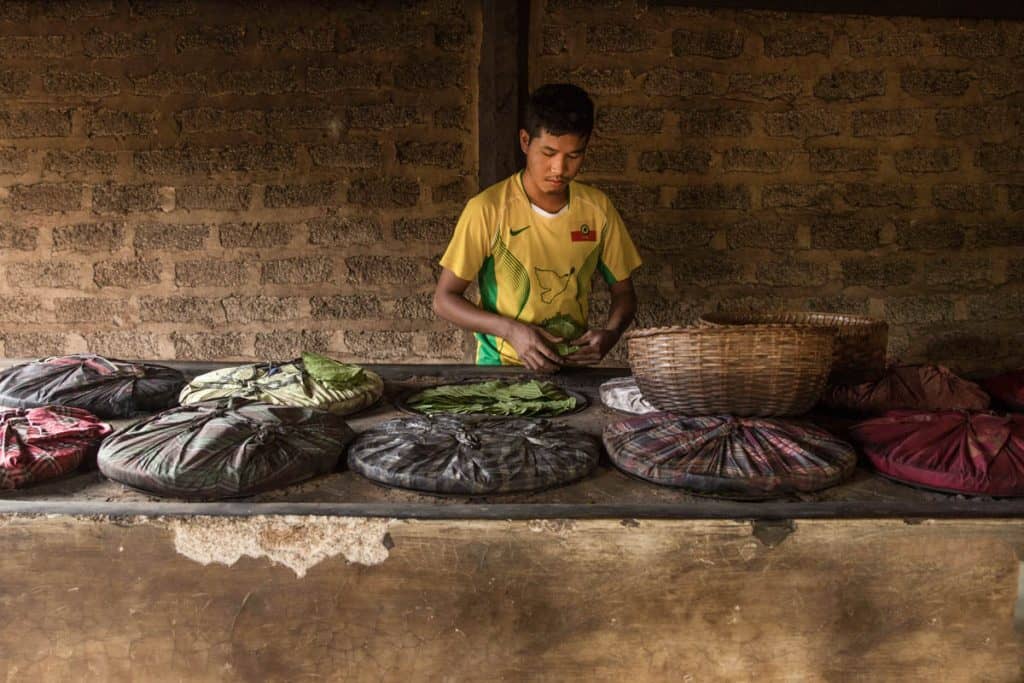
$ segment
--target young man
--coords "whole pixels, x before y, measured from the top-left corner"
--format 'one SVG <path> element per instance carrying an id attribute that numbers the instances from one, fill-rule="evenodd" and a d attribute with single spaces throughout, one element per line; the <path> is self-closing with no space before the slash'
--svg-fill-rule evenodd
<path id="1" fill-rule="evenodd" d="M 590 365 L 601 361 L 635 317 L 636 299 L 630 275 L 642 262 L 619 214 L 602 191 L 573 181 L 581 169 L 594 120 L 594 105 L 585 91 L 570 84 L 548 84 L 532 92 L 519 138 L 526 160 L 525 169 L 485 190 L 467 203 L 441 262 L 442 268 L 433 299 L 434 313 L 462 328 L 474 331 L 478 342 L 476 361 L 482 365 L 523 365 L 532 371 L 553 372 L 563 365 Z M 591 278 L 597 270 L 611 286 L 611 308 L 605 329 L 587 329 Z M 564 339 L 543 328 L 553 320 L 565 321 L 567 316 L 586 332 L 570 343 L 579 349 L 561 357 L 554 347 Z M 473 279 L 479 284 L 480 304 L 477 308 L 462 296 Z"/>

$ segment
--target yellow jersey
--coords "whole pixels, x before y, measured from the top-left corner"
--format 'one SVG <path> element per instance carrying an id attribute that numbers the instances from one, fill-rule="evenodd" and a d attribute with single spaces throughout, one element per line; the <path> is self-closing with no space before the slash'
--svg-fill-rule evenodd
<path id="1" fill-rule="evenodd" d="M 484 310 L 530 324 L 543 325 L 554 316 L 567 315 L 584 328 L 587 324 L 592 276 L 598 271 L 609 284 L 628 278 L 642 261 L 618 213 L 606 195 L 598 189 L 573 181 L 568 185 L 568 203 L 557 214 L 551 214 L 533 205 L 527 196 L 520 172 L 482 191 L 468 202 L 460 217 L 440 264 L 463 280 L 477 281 L 480 295 L 478 305 Z M 513 347 L 500 337 L 477 333 L 477 365 L 521 365 Z"/>

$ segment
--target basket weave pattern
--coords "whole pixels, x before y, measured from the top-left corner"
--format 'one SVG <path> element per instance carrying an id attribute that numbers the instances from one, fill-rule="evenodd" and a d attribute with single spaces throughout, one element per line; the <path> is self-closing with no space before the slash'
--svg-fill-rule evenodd
<path id="1" fill-rule="evenodd" d="M 742 325 L 793 325 L 831 329 L 835 333 L 834 356 L 829 382 L 833 384 L 858 384 L 879 379 L 885 371 L 888 334 L 888 326 L 886 322 L 862 316 L 813 312 L 778 312 L 772 313 L 721 312 L 703 314 L 699 324 L 707 326 Z"/>
<path id="2" fill-rule="evenodd" d="M 824 388 L 833 357 L 833 332 L 824 328 L 744 325 L 716 327 L 670 327 L 639 329 L 626 334 L 631 366 L 638 385 L 645 398 L 658 409 L 675 411 L 687 415 L 785 416 L 805 413 L 817 402 Z"/>

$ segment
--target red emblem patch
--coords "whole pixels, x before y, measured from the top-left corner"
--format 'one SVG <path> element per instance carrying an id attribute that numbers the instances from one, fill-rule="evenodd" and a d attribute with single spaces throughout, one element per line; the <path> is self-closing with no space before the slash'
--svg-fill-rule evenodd
<path id="1" fill-rule="evenodd" d="M 591 242 L 596 241 L 596 231 L 592 230 L 586 223 L 580 226 L 579 230 L 571 232 L 571 242 Z"/>

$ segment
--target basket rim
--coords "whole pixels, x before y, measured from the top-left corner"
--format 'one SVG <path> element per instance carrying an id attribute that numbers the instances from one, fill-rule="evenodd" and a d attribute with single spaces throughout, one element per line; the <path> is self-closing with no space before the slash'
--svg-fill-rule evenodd
<path id="1" fill-rule="evenodd" d="M 831 327 L 836 328 L 879 329 L 888 327 L 888 321 L 863 315 L 843 313 L 833 313 L 821 311 L 788 311 L 757 312 L 745 311 L 711 311 L 700 315 L 699 320 L 705 322 L 716 325 L 753 326 L 774 326 L 785 325 L 801 327 Z M 822 322 L 791 320 L 781 320 L 785 316 L 808 317 L 818 316 L 835 319 L 832 323 Z M 757 322 L 746 323 L 738 321 L 723 322 L 715 318 L 738 318 L 749 317 L 754 318 Z M 772 323 L 773 318 L 779 319 Z"/>
<path id="2" fill-rule="evenodd" d="M 622 337 L 626 340 L 665 335 L 683 334 L 695 336 L 712 336 L 742 335 L 747 336 L 753 333 L 765 333 L 777 335 L 802 336 L 826 336 L 834 339 L 835 330 L 827 326 L 803 325 L 793 325 L 780 323 L 776 324 L 725 325 L 718 327 L 677 326 L 668 326 L 640 328 L 629 331 Z"/>

